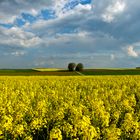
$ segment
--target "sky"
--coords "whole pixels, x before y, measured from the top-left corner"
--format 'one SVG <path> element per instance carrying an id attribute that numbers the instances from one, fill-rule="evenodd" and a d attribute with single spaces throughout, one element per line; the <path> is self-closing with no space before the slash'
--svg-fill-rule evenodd
<path id="1" fill-rule="evenodd" d="M 90 68 L 127 68 L 140 66 L 140 0 L 0 0 L 0 68 L 32 68 L 41 67 L 67 68 L 68 63 L 72 62 L 79 63 L 83 63 L 85 67 Z"/>

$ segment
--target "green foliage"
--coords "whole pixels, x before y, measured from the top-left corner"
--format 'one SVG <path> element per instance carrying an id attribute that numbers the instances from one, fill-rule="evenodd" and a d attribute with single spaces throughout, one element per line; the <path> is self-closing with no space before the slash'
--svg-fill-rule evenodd
<path id="1" fill-rule="evenodd" d="M 84 67 L 82 63 L 81 63 L 77 64 L 77 65 L 75 70 L 78 71 L 82 71 Z"/>
<path id="2" fill-rule="evenodd" d="M 44 140 L 63 140 L 67 139 L 76 140 L 116 140 L 123 139 L 121 140 L 129 139 L 135 140 L 140 139 L 140 93 L 140 76 L 122 76 L 88 77 L 41 77 L 0 77 L 0 92 L 1 90 L 0 99 L 0 139 L 6 139 L 13 140 L 20 139 L 31 140 L 35 139 Z"/>
<path id="3" fill-rule="evenodd" d="M 74 63 L 69 63 L 68 66 L 68 70 L 70 71 L 74 71 L 76 66 L 76 64 Z"/>

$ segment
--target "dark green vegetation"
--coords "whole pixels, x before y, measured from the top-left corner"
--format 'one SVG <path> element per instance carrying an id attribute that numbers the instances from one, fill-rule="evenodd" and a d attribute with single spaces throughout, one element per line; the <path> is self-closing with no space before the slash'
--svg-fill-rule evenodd
<path id="1" fill-rule="evenodd" d="M 140 69 L 84 69 L 86 70 L 82 71 L 82 74 L 87 75 L 140 75 Z"/>
<path id="2" fill-rule="evenodd" d="M 68 66 L 68 70 L 71 71 L 83 71 L 84 67 L 85 66 L 81 63 L 75 64 L 77 63 L 69 63 Z"/>
<path id="3" fill-rule="evenodd" d="M 44 75 L 49 76 L 68 76 L 79 75 L 75 72 L 71 72 L 67 70 L 55 70 L 51 69 L 47 70 L 45 68 L 43 72 L 42 68 L 41 70 L 35 69 L 0 69 L 0 76 L 46 76 Z"/>
<path id="4" fill-rule="evenodd" d="M 70 71 L 74 71 L 76 66 L 76 64 L 74 63 L 69 63 L 68 66 L 68 70 Z"/>
<path id="5" fill-rule="evenodd" d="M 77 64 L 77 65 L 75 69 L 77 71 L 83 71 L 84 67 L 82 63 L 81 63 Z"/>
<path id="6" fill-rule="evenodd" d="M 70 71 L 63 69 L 43 69 L 45 70 L 41 69 L 0 69 L 0 76 L 45 76 L 43 75 L 52 76 L 67 76 L 80 75 L 74 71 Z M 140 75 L 140 69 L 84 69 L 84 70 L 79 73 L 82 73 L 84 75 Z"/>

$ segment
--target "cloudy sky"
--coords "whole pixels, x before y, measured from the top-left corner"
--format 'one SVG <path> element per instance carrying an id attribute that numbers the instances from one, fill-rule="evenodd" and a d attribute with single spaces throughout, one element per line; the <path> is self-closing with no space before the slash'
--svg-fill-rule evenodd
<path id="1" fill-rule="evenodd" d="M 49 67 L 66 68 L 69 62 L 73 62 L 77 63 L 82 62 L 86 67 L 93 68 L 124 67 L 133 67 L 140 66 L 140 0 L 0 0 L 0 68 L 22 68 L 45 67 Z"/>

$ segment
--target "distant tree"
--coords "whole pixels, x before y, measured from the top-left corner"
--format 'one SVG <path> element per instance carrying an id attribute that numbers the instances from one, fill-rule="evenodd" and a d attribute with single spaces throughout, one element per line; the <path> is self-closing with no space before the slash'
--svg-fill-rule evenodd
<path id="1" fill-rule="evenodd" d="M 75 70 L 78 71 L 83 71 L 84 67 L 82 63 L 81 63 L 77 64 L 77 65 Z"/>
<path id="2" fill-rule="evenodd" d="M 69 63 L 68 66 L 68 70 L 70 71 L 74 71 L 76 66 L 76 64 L 74 63 Z"/>

